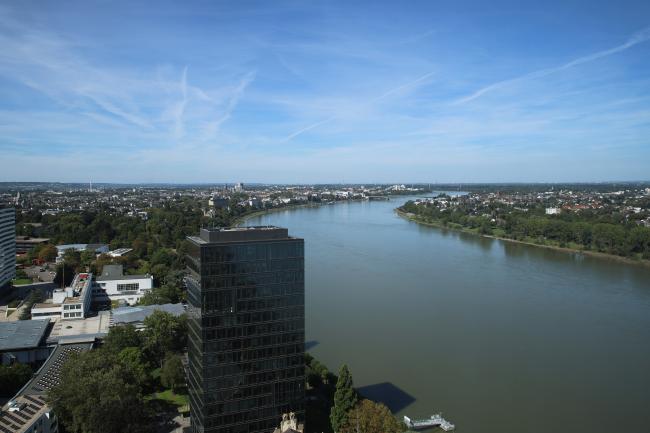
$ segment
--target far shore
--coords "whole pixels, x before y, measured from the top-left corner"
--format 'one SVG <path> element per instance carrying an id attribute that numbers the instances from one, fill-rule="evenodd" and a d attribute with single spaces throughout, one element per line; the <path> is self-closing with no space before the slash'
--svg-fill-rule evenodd
<path id="1" fill-rule="evenodd" d="M 245 223 L 249 219 L 257 217 L 276 212 L 295 209 L 302 208 L 318 207 L 324 205 L 321 203 L 309 203 L 307 204 L 297 204 L 274 208 L 260 210 L 238 217 L 234 222 L 233 226 L 239 226 Z"/>
<path id="2" fill-rule="evenodd" d="M 634 259 L 595 251 L 578 249 L 549 245 L 545 245 L 498 236 L 477 233 L 463 228 L 450 227 L 434 222 L 426 222 L 421 220 L 414 214 L 405 212 L 396 207 L 395 211 L 398 215 L 408 220 L 423 225 L 448 230 L 499 240 L 514 243 L 555 250 L 569 253 L 602 258 L 625 263 L 650 267 L 650 260 L 638 259 Z"/>

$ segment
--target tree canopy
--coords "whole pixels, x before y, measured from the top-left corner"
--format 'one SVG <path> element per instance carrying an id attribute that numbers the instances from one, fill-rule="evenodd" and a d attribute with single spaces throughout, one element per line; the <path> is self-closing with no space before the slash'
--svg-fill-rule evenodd
<path id="1" fill-rule="evenodd" d="M 396 419 L 387 406 L 367 399 L 362 399 L 348 414 L 348 419 L 340 428 L 339 433 L 403 433 L 406 429 L 405 425 Z"/>
<path id="2" fill-rule="evenodd" d="M 334 404 L 331 410 L 330 416 L 331 426 L 335 432 L 339 432 L 341 428 L 345 425 L 348 420 L 349 412 L 353 409 L 357 402 L 357 394 L 353 386 L 353 379 L 347 365 L 344 364 L 340 369 L 336 386 L 336 390 L 334 396 Z"/>
<path id="3" fill-rule="evenodd" d="M 48 401 L 68 432 L 81 433 L 91 432 L 96 433 L 145 432 L 151 431 L 151 415 L 144 403 L 143 396 L 146 384 L 141 373 L 133 361 L 133 352 L 121 355 L 104 348 L 73 355 L 61 368 L 61 382 L 48 392 Z"/>

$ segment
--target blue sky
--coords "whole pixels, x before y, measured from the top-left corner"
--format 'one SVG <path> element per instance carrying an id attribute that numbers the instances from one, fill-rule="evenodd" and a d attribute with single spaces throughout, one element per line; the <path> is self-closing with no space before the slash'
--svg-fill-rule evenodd
<path id="1" fill-rule="evenodd" d="M 237 2 L 31 1 L 0 1 L 0 181 L 189 182 L 502 182 L 650 180 L 650 1 L 600 1 L 488 2 L 481 1 L 339 2 Z"/>

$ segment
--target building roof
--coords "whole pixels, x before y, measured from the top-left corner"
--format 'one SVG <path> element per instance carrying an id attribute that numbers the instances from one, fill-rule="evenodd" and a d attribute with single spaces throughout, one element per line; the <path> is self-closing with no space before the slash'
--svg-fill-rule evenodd
<path id="1" fill-rule="evenodd" d="M 5 351 L 26 349 L 38 347 L 46 331 L 49 324 L 49 319 L 43 319 L 41 320 L 25 320 L 9 322 L 0 322 L 0 351 Z"/>
<path id="2" fill-rule="evenodd" d="M 242 227 L 205 228 L 201 228 L 199 236 L 193 236 L 187 237 L 196 244 L 215 243 L 244 242 L 253 241 L 279 240 L 294 239 L 288 235 L 288 229 L 274 226 L 246 226 Z"/>
<path id="3" fill-rule="evenodd" d="M 117 308 L 112 310 L 112 324 L 124 324 L 142 322 L 155 311 L 163 311 L 174 315 L 175 316 L 179 316 L 185 312 L 184 306 L 179 303 L 177 304 L 169 304 L 155 305 Z"/>
<path id="4" fill-rule="evenodd" d="M 104 265 L 101 276 L 96 278 L 97 281 L 122 280 L 142 279 L 146 278 L 150 278 L 150 275 L 123 275 L 123 266 L 111 264 L 112 265 Z"/>
<path id="5" fill-rule="evenodd" d="M 50 238 L 43 238 L 24 236 L 16 236 L 16 242 L 19 243 L 36 244 L 49 242 Z"/>
<path id="6" fill-rule="evenodd" d="M 20 433 L 31 431 L 34 424 L 39 418 L 51 410 L 46 401 L 46 393 L 59 383 L 61 368 L 70 355 L 91 349 L 93 343 L 73 344 L 58 345 L 33 377 L 19 392 L 13 399 L 4 406 L 0 412 L 0 433 Z M 14 411 L 8 410 L 12 405 L 20 410 Z"/>
<path id="7" fill-rule="evenodd" d="M 59 384 L 61 369 L 68 357 L 75 353 L 83 352 L 92 348 L 92 343 L 86 342 L 85 343 L 69 344 L 59 344 L 51 354 L 29 383 L 21 390 L 21 394 L 28 395 L 45 395 L 49 389 Z"/>

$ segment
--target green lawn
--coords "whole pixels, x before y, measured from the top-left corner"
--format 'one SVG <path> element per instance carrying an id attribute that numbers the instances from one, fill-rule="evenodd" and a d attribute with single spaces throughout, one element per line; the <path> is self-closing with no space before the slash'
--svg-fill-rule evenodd
<path id="1" fill-rule="evenodd" d="M 189 398 L 187 394 L 175 394 L 172 390 L 168 389 L 163 391 L 150 394 L 149 399 L 156 399 L 165 401 L 178 406 L 185 406 L 189 404 Z"/>
<path id="2" fill-rule="evenodd" d="M 19 279 L 16 279 L 12 280 L 13 285 L 17 285 L 32 284 L 32 280 L 30 279 L 23 278 Z"/>

